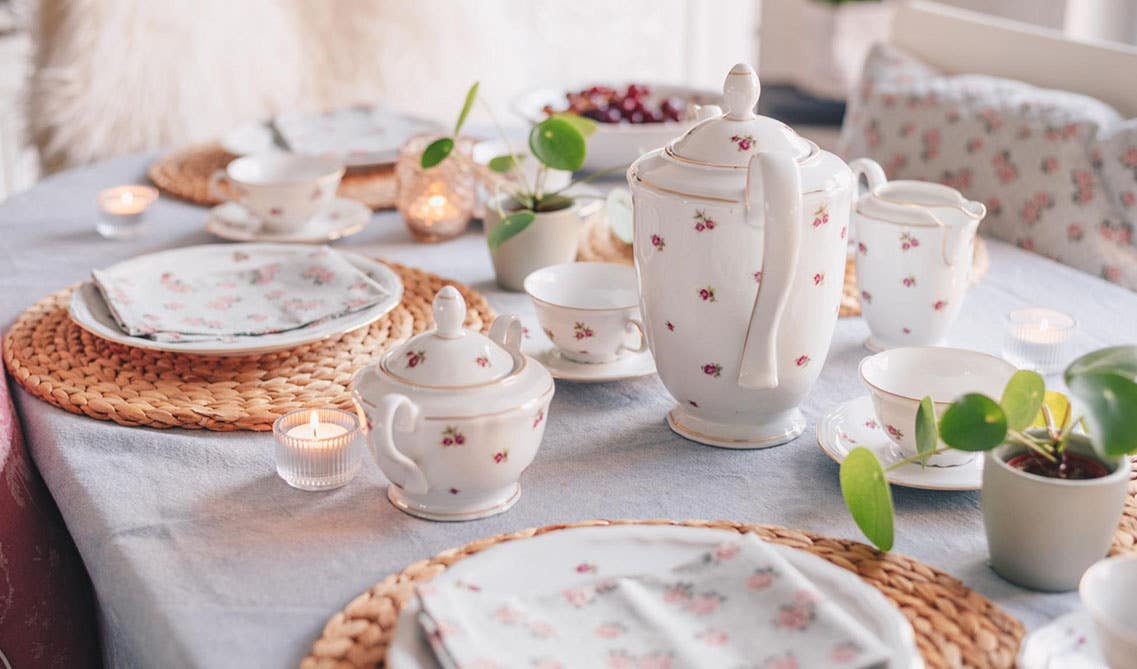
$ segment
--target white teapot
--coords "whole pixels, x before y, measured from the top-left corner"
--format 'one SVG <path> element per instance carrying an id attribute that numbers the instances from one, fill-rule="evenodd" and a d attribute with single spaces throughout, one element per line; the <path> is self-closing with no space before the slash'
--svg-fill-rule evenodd
<path id="1" fill-rule="evenodd" d="M 842 291 L 853 180 L 849 166 L 779 121 L 753 113 L 761 89 L 753 68 L 740 63 L 731 70 L 724 83 L 725 115 L 703 109 L 704 120 L 665 147 L 642 156 L 627 170 L 634 210 L 634 252 L 647 337 L 662 381 L 679 403 L 667 416 L 670 428 L 688 439 L 721 447 L 756 448 L 784 443 L 798 437 L 806 424 L 798 406 L 820 372 L 830 346 Z"/>
<path id="2" fill-rule="evenodd" d="M 542 365 L 520 352 L 521 322 L 514 316 L 499 316 L 491 326 L 489 337 L 463 328 L 467 308 L 461 294 L 452 285 L 441 288 L 432 305 L 436 329 L 416 336 L 385 354 L 379 363 L 358 371 L 352 381 L 352 396 L 364 417 L 371 452 L 389 481 L 388 498 L 396 507 L 412 515 L 434 520 L 468 520 L 493 515 L 509 509 L 520 496 L 519 476 L 533 459 L 542 439 L 554 386 L 551 375 Z"/>

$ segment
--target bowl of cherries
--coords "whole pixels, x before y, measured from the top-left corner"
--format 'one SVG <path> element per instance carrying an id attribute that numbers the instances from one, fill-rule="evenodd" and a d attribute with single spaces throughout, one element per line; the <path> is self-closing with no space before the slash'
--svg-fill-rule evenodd
<path id="1" fill-rule="evenodd" d="M 553 114 L 569 112 L 597 121 L 597 130 L 588 140 L 588 151 L 582 170 L 591 171 L 627 166 L 642 154 L 665 145 L 695 124 L 698 110 L 703 105 L 720 104 L 721 94 L 682 86 L 638 83 L 619 84 L 596 83 L 567 89 L 545 88 L 524 94 L 514 100 L 514 111 L 534 124 Z"/>

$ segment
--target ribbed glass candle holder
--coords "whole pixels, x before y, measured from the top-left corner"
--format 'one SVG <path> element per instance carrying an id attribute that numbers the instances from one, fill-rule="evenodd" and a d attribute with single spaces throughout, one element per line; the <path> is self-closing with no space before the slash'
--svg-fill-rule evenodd
<path id="1" fill-rule="evenodd" d="M 295 488 L 311 491 L 329 490 L 345 485 L 355 477 L 361 466 L 360 424 L 356 414 L 336 409 L 303 409 L 290 412 L 278 418 L 274 423 L 273 429 L 276 440 L 275 457 L 277 473 L 282 479 Z"/>
<path id="2" fill-rule="evenodd" d="M 1015 309 L 1008 314 L 1004 342 L 1003 353 L 1006 360 L 1020 369 L 1032 370 L 1045 375 L 1059 372 L 1071 361 L 1077 322 L 1071 316 L 1056 310 L 1039 307 Z"/>

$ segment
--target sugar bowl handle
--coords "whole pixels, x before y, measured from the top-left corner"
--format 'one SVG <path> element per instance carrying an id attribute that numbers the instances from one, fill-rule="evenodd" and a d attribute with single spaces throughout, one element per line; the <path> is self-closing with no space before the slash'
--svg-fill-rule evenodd
<path id="1" fill-rule="evenodd" d="M 856 186 L 856 194 L 854 201 L 861 195 L 860 185 L 863 178 L 866 183 L 870 192 L 872 192 L 887 182 L 887 177 L 883 169 L 878 163 L 871 159 L 867 158 L 860 158 L 849 163 L 849 167 L 854 175 L 854 182 Z"/>
<path id="2" fill-rule="evenodd" d="M 514 371 L 520 370 L 523 359 L 523 355 L 520 350 L 523 333 L 523 327 L 520 320 L 516 316 L 508 315 L 501 315 L 494 319 L 489 332 L 489 338 L 500 345 L 511 354 L 514 364 Z"/>
<path id="3" fill-rule="evenodd" d="M 393 393 L 383 397 L 380 410 L 381 422 L 381 433 L 369 440 L 372 453 L 378 463 L 382 462 L 378 455 L 378 449 L 382 449 L 383 454 L 401 467 L 405 479 L 397 483 L 391 473 L 383 472 L 410 494 L 426 494 L 429 490 L 429 485 L 422 470 L 417 464 L 398 449 L 394 440 L 394 431 L 397 427 L 402 431 L 408 432 L 413 430 L 419 416 L 419 407 L 405 395 Z"/>

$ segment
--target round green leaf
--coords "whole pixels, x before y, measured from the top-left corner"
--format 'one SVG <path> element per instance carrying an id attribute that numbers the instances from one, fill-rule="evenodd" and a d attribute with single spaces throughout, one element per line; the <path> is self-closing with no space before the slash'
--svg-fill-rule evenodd
<path id="1" fill-rule="evenodd" d="M 552 116 L 555 118 L 560 118 L 565 120 L 574 125 L 577 129 L 584 137 L 588 137 L 595 133 L 597 129 L 597 123 L 591 119 L 569 112 L 560 112 Z"/>
<path id="2" fill-rule="evenodd" d="M 840 466 L 840 483 L 845 503 L 857 525 L 868 539 L 881 550 L 891 550 L 894 537 L 894 512 L 891 491 L 882 466 L 872 451 L 864 447 L 856 447 L 846 456 Z"/>
<path id="3" fill-rule="evenodd" d="M 420 164 L 423 169 L 428 169 L 435 166 L 447 158 L 454 148 L 454 140 L 449 137 L 443 137 L 433 142 L 424 150 L 420 160 Z"/>
<path id="4" fill-rule="evenodd" d="M 489 168 L 494 171 L 500 173 L 507 173 L 526 156 L 519 154 L 512 155 L 506 154 L 505 155 L 497 156 L 491 159 L 488 164 Z"/>
<path id="5" fill-rule="evenodd" d="M 551 117 L 535 125 L 529 135 L 530 148 L 539 161 L 550 168 L 571 171 L 577 171 L 583 163 L 586 152 L 585 138 L 573 124 L 563 118 Z"/>
<path id="6" fill-rule="evenodd" d="M 1001 407 L 993 400 L 981 394 L 974 393 L 963 396 L 950 405 L 941 418 L 939 425 L 940 437 L 945 443 L 953 448 L 966 451 L 984 451 L 992 449 L 1003 442 L 1007 433 L 1007 419 Z"/>
<path id="7" fill-rule="evenodd" d="M 938 438 L 934 405 L 931 396 L 925 396 L 921 401 L 917 411 L 915 426 L 915 436 L 918 453 L 922 455 L 921 464 L 926 463 L 926 455 L 936 450 L 938 443 Z"/>
<path id="8" fill-rule="evenodd" d="M 1005 387 L 999 404 L 1005 414 L 1008 430 L 1021 430 L 1029 426 L 1038 414 L 1045 398 L 1045 382 L 1042 376 L 1035 372 L 1026 370 L 1020 370 L 1013 375 Z"/>
<path id="9" fill-rule="evenodd" d="M 496 251 L 503 243 L 524 230 L 535 220 L 535 214 L 527 209 L 514 212 L 502 219 L 500 223 L 487 232 L 487 242 L 491 251 Z"/>
<path id="10" fill-rule="evenodd" d="M 1084 374 L 1098 372 L 1111 372 L 1132 379 L 1137 378 L 1137 346 L 1129 345 L 1105 348 L 1083 355 L 1071 363 L 1065 371 L 1065 380 L 1069 386 L 1073 377 Z"/>
<path id="11" fill-rule="evenodd" d="M 1070 382 L 1070 392 L 1082 402 L 1088 413 L 1087 417 L 1096 447 L 1109 456 L 1117 456 L 1137 452 L 1137 383 L 1121 375 L 1107 372 L 1091 372 L 1075 375 Z"/>

